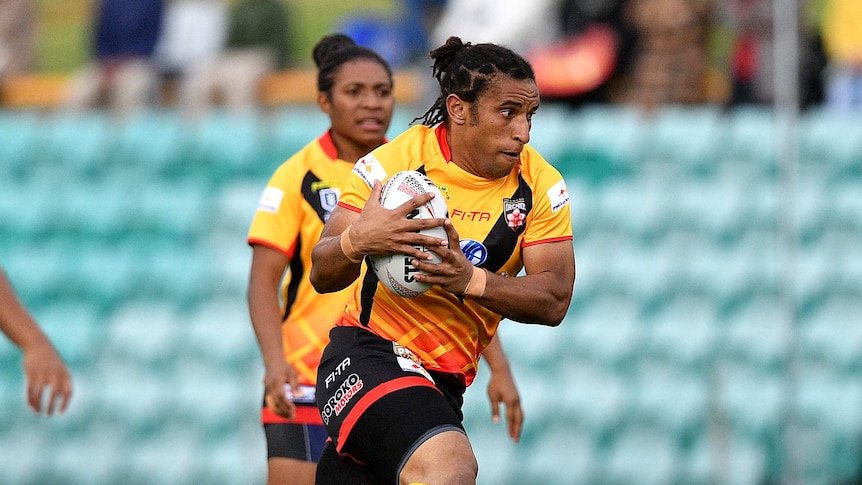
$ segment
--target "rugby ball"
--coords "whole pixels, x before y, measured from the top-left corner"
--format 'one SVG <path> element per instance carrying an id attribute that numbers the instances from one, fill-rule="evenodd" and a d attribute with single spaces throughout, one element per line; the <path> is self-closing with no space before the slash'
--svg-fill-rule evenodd
<path id="1" fill-rule="evenodd" d="M 380 203 L 384 208 L 394 209 L 418 195 L 430 192 L 436 194 L 433 199 L 410 213 L 407 218 L 431 219 L 448 217 L 447 208 L 443 195 L 432 181 L 425 175 L 417 171 L 402 171 L 391 176 L 385 183 L 382 189 Z M 384 255 L 370 257 L 371 268 L 384 286 L 399 296 L 408 298 L 417 296 L 427 291 L 432 285 L 416 281 L 414 276 L 420 272 L 410 262 L 413 257 L 398 253 L 391 253 Z M 448 237 L 444 227 L 437 227 L 421 231 L 421 233 L 444 239 Z M 430 253 L 434 259 L 434 263 L 440 263 L 440 257 L 426 248 L 419 246 L 420 250 Z"/>

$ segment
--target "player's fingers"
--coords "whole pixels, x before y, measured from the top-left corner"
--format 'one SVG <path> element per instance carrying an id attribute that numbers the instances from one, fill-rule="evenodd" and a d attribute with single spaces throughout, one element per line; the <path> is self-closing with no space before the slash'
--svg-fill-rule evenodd
<path id="1" fill-rule="evenodd" d="M 291 372 L 288 377 L 288 383 L 292 392 L 299 392 L 300 386 L 299 388 L 298 375 L 296 372 Z"/>
<path id="2" fill-rule="evenodd" d="M 427 192 L 425 193 L 416 195 L 403 203 L 395 209 L 397 213 L 406 217 L 414 210 L 424 205 L 434 198 L 435 194 L 431 192 Z"/>
<path id="3" fill-rule="evenodd" d="M 507 414 L 508 430 L 510 438 L 517 444 L 519 441 L 524 418 L 522 409 L 519 404 L 515 406 L 507 406 Z"/>
<path id="4" fill-rule="evenodd" d="M 70 401 L 71 395 L 71 390 L 67 390 L 64 392 L 60 393 L 61 400 L 60 401 L 60 405 L 58 411 L 60 414 L 65 413 L 66 410 Z"/>
<path id="5" fill-rule="evenodd" d="M 493 423 L 496 423 L 500 421 L 500 413 L 499 409 L 500 405 L 500 400 L 496 398 L 490 398 L 491 414 Z"/>
<path id="6" fill-rule="evenodd" d="M 37 413 L 41 412 L 41 398 L 43 390 L 43 384 L 39 382 L 32 381 L 28 383 L 27 397 L 29 405 Z"/>
<path id="7" fill-rule="evenodd" d="M 46 409 L 46 414 L 49 416 L 53 415 L 55 409 L 55 405 L 57 405 L 59 400 L 61 397 L 59 392 L 56 387 L 52 385 Z"/>
<path id="8" fill-rule="evenodd" d="M 449 247 L 456 248 L 460 247 L 460 236 L 452 223 L 448 218 L 444 222 L 443 226 L 446 231 L 449 241 Z"/>
<path id="9" fill-rule="evenodd" d="M 367 203 L 371 203 L 379 205 L 380 201 L 380 197 L 382 190 L 382 184 L 379 180 L 375 180 L 372 185 L 372 190 Z"/>

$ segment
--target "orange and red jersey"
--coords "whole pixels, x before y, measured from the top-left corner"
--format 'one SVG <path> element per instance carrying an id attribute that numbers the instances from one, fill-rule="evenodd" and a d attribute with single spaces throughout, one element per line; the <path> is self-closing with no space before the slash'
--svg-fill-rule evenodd
<path id="1" fill-rule="evenodd" d="M 402 170 L 417 170 L 425 173 L 438 187 L 446 200 L 449 217 L 460 236 L 462 250 L 475 266 L 513 278 L 523 269 L 522 248 L 532 245 L 573 239 L 568 192 L 561 174 L 530 146 L 526 146 L 521 154 L 519 167 L 504 179 L 489 180 L 470 174 L 451 162 L 444 124 L 436 127 L 416 126 L 357 161 L 339 200 L 339 205 L 359 213 L 370 194 L 374 180 L 384 181 L 389 176 Z M 398 297 L 379 282 L 373 272 L 365 264 L 339 325 L 361 326 L 384 338 L 397 342 L 415 352 L 428 369 L 455 374 L 468 386 L 475 376 L 480 355 L 495 333 L 502 317 L 470 299 L 461 300 L 456 296 L 436 286 L 420 296 L 409 298 Z"/>

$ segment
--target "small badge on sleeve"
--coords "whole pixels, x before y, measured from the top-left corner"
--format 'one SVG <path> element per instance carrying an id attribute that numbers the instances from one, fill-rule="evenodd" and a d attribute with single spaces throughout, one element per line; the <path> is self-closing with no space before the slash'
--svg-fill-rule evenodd
<path id="1" fill-rule="evenodd" d="M 273 214 L 277 213 L 284 195 L 284 191 L 275 187 L 267 186 L 264 190 L 258 205 L 258 211 L 268 212 Z"/>

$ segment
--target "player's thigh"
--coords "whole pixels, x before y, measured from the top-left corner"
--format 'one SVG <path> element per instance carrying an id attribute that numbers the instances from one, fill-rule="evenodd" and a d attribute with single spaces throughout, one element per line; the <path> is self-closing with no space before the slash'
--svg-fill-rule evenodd
<path id="1" fill-rule="evenodd" d="M 282 458 L 276 457 L 268 459 L 267 466 L 267 485 L 314 485 L 317 463 L 289 458 Z"/>
<path id="2" fill-rule="evenodd" d="M 478 464 L 467 436 L 461 432 L 450 430 L 433 435 L 421 443 L 412 453 L 405 463 L 401 471 L 399 479 L 401 484 L 420 483 L 446 483 L 451 485 L 474 484 L 478 473 Z"/>

